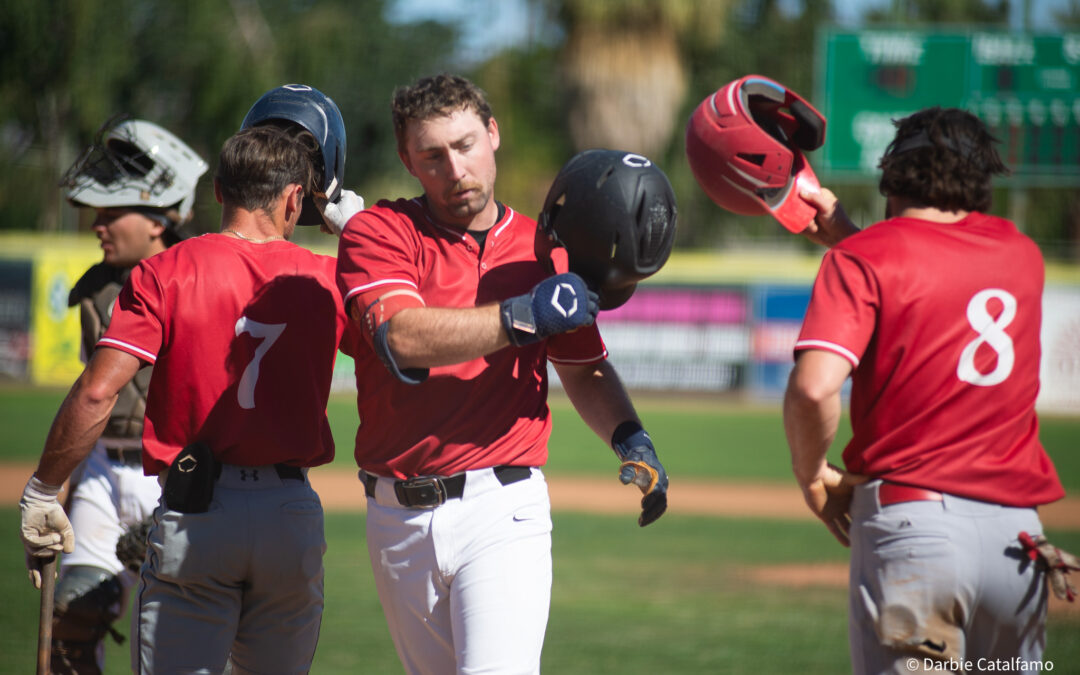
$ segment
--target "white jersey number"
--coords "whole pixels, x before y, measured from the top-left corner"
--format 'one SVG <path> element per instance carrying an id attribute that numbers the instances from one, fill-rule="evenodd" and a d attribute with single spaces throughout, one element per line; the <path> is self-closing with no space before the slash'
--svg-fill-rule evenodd
<path id="1" fill-rule="evenodd" d="M 1005 290 L 992 288 L 980 291 L 973 296 L 967 305 L 967 319 L 978 335 L 974 340 L 967 344 L 961 354 L 957 367 L 957 377 L 961 380 L 977 386 L 991 386 L 999 384 L 1006 380 L 1013 369 L 1015 358 L 1013 341 L 1004 330 L 1015 318 L 1017 309 L 1017 299 Z M 995 368 L 987 373 L 982 373 L 975 367 L 975 357 L 977 349 L 985 343 L 997 353 L 997 362 Z M 1000 315 L 994 320 L 987 309 L 990 299 L 996 299 L 1002 303 L 1003 308 Z"/>
<path id="2" fill-rule="evenodd" d="M 286 324 L 264 324 L 242 316 L 235 324 L 235 335 L 239 336 L 244 333 L 249 333 L 252 337 L 264 339 L 255 350 L 253 358 L 243 372 L 238 388 L 237 396 L 240 407 L 246 409 L 253 409 L 255 405 L 255 387 L 260 373 L 260 362 L 270 348 L 286 328 Z"/>

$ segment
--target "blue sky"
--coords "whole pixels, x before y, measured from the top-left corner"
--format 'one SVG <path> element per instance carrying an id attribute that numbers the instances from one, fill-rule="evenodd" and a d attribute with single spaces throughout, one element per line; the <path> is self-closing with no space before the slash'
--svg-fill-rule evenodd
<path id="1" fill-rule="evenodd" d="M 531 26 L 527 12 L 527 4 L 522 0 L 392 0 L 388 14 L 388 20 L 404 22 L 427 19 L 451 22 L 461 22 L 465 29 L 465 51 L 474 59 L 481 59 L 489 53 L 502 47 L 529 41 L 535 28 Z M 1068 0 L 1026 0 L 1030 4 L 1032 31 L 1057 31 L 1052 15 L 1068 5 Z M 866 9 L 887 7 L 891 0 L 840 0 L 836 2 L 839 24 L 850 26 L 857 26 L 858 19 Z M 1022 24 L 1023 0 L 1012 0 L 1012 25 L 1019 29 Z M 795 10 L 802 5 L 800 0 L 781 0 L 782 4 L 790 6 Z"/>

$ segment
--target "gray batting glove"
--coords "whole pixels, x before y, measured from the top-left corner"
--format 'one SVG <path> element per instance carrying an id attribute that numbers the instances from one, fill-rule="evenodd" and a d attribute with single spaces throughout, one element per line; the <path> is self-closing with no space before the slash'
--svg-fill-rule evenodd
<path id="1" fill-rule="evenodd" d="M 30 579 L 36 588 L 41 589 L 41 571 L 43 563 L 60 552 L 69 553 L 74 551 L 75 538 L 73 529 L 67 516 L 57 499 L 62 486 L 49 485 L 32 476 L 27 483 L 20 501 L 21 523 L 20 533 L 26 553 L 26 561 Z"/>
<path id="2" fill-rule="evenodd" d="M 315 198 L 315 203 L 319 208 L 327 228 L 332 233 L 340 237 L 348 221 L 357 213 L 363 210 L 365 205 L 363 197 L 350 190 L 343 189 L 336 202 L 329 202 L 322 198 Z"/>
<path id="3" fill-rule="evenodd" d="M 641 528 L 657 520 L 667 509 L 667 499 L 668 479 L 665 469 L 659 461 L 649 435 L 635 423 L 637 430 L 629 434 L 621 434 L 620 429 L 616 431 L 612 446 L 621 461 L 619 480 L 625 485 L 633 484 L 638 486 L 644 495 L 641 502 L 642 512 L 638 521 Z"/>

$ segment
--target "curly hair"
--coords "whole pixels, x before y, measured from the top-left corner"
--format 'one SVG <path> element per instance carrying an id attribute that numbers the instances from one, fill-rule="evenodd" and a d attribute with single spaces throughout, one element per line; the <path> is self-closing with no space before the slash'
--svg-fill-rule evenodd
<path id="1" fill-rule="evenodd" d="M 319 188 L 316 168 L 322 165 L 318 142 L 310 132 L 293 123 L 269 123 L 242 130 L 228 139 L 222 148 L 215 177 L 221 187 L 223 199 L 228 203 L 250 211 L 270 209 L 287 185 L 296 184 L 302 185 L 306 196 Z"/>
<path id="2" fill-rule="evenodd" d="M 405 147 L 405 132 L 408 122 L 412 120 L 424 120 L 440 115 L 447 115 L 460 110 L 472 110 L 477 114 L 486 128 L 493 115 L 484 91 L 466 78 L 446 73 L 422 78 L 412 85 L 399 87 L 394 91 L 392 99 L 392 114 L 394 130 L 399 150 L 403 151 Z"/>
<path id="3" fill-rule="evenodd" d="M 993 175 L 1009 173 L 995 147 L 998 142 L 980 119 L 965 110 L 934 106 L 893 122 L 898 131 L 879 162 L 882 173 L 878 188 L 882 195 L 903 197 L 923 207 L 932 207 L 947 211 L 987 211 L 991 204 Z"/>

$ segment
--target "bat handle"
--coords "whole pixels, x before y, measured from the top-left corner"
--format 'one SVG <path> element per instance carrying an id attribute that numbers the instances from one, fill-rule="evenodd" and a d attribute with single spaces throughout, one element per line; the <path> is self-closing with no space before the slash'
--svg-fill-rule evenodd
<path id="1" fill-rule="evenodd" d="M 51 668 L 50 660 L 51 654 L 52 628 L 57 558 L 54 556 L 44 561 L 41 571 L 42 579 L 37 664 L 37 675 L 49 675 Z"/>

